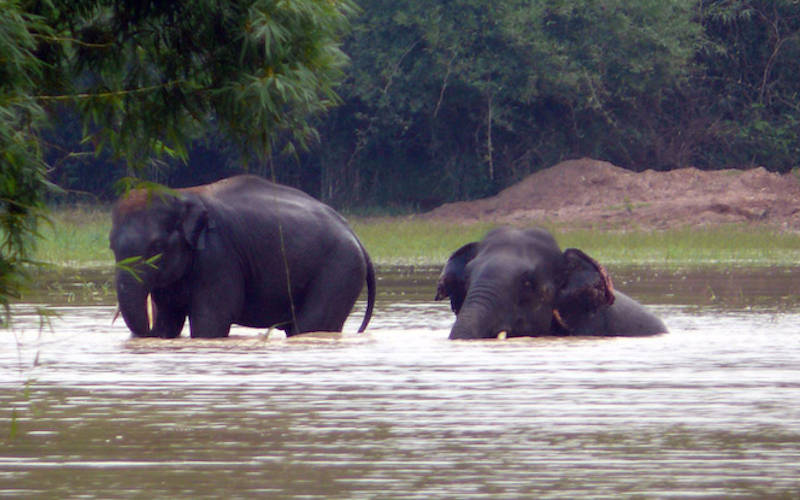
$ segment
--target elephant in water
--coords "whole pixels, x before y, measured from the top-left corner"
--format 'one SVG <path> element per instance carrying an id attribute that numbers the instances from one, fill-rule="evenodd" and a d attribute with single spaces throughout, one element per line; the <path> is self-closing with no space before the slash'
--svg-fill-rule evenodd
<path id="1" fill-rule="evenodd" d="M 553 237 L 544 229 L 527 229 L 501 228 L 489 232 L 483 240 L 465 245 L 452 254 L 442 272 L 438 283 L 436 301 L 449 297 L 456 319 L 450 334 L 450 339 L 471 339 L 522 336 L 605 335 L 610 336 L 642 336 L 668 332 L 664 323 L 637 302 L 613 288 L 611 280 L 603 267 L 580 250 L 568 249 L 562 252 Z"/>
<path id="2" fill-rule="evenodd" d="M 232 324 L 262 328 L 275 326 L 290 335 L 313 331 L 340 331 L 366 281 L 367 287 L 367 308 L 359 332 L 369 324 L 375 301 L 375 273 L 370 257 L 344 219 L 331 208 L 300 191 L 253 175 L 241 175 L 205 185 L 182 189 L 132 190 L 120 199 L 113 208 L 110 246 L 117 262 L 116 291 L 122 316 L 134 336 L 171 338 L 179 336 L 188 315 L 192 337 L 227 337 Z"/>

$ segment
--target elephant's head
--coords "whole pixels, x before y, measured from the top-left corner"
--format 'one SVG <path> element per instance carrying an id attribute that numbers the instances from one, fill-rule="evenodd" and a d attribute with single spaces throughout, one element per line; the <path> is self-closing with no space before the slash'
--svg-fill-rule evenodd
<path id="1" fill-rule="evenodd" d="M 440 276 L 436 299 L 450 298 L 456 320 L 450 334 L 450 339 L 496 338 L 501 333 L 507 337 L 568 334 L 571 319 L 584 317 L 614 303 L 614 293 L 610 278 L 599 264 L 579 250 L 571 249 L 562 252 L 551 235 L 542 229 L 521 230 L 504 228 L 492 231 L 480 242 L 469 243 L 452 254 Z"/>
<path id="2" fill-rule="evenodd" d="M 120 311 L 126 323 L 135 336 L 147 336 L 150 331 L 147 303 L 148 296 L 152 290 L 170 285 L 185 275 L 191 264 L 193 254 L 208 223 L 206 208 L 197 196 L 191 193 L 179 194 L 170 194 L 139 189 L 131 191 L 117 202 L 112 211 L 112 228 L 109 236 L 110 246 L 117 262 L 116 287 Z"/>

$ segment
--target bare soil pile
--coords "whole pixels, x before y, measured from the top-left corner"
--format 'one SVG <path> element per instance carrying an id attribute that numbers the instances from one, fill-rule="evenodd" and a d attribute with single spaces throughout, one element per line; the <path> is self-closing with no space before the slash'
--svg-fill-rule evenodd
<path id="1" fill-rule="evenodd" d="M 490 221 L 514 224 L 526 224 L 546 221 L 609 229 L 661 229 L 690 226 L 709 226 L 730 223 L 765 224 L 792 230 L 800 230 L 800 180 L 796 175 L 771 173 L 762 167 L 745 170 L 702 171 L 695 168 L 685 168 L 664 172 L 650 170 L 638 173 L 617 167 L 607 162 L 585 158 L 566 161 L 531 175 L 493 197 L 474 201 L 445 204 L 427 213 L 425 217 L 464 221 Z"/>

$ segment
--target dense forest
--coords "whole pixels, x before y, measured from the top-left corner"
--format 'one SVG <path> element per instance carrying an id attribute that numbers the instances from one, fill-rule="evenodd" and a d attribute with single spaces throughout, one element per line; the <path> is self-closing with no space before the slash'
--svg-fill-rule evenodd
<path id="1" fill-rule="evenodd" d="M 301 150 L 286 133 L 278 137 L 269 159 L 258 159 L 224 137 L 211 122 L 190 145 L 187 162 L 161 159 L 137 174 L 176 186 L 204 182 L 245 170 L 275 174 L 279 180 L 299 187 L 339 208 L 425 209 L 446 201 L 485 196 L 562 159 L 589 155 L 633 170 L 668 169 L 690 165 L 709 169 L 758 165 L 784 172 L 796 166 L 800 145 L 800 3 L 795 0 L 640 0 L 568 0 L 491 2 L 484 0 L 359 0 L 360 12 L 351 18 L 351 29 L 340 48 L 351 58 L 338 88 L 339 105 L 314 120 L 318 137 Z M 108 199 L 114 195 L 114 181 L 130 172 L 126 164 L 107 155 L 75 154 L 83 132 L 77 119 L 67 111 L 60 114 L 61 124 L 50 137 L 54 146 L 48 155 L 52 181 L 69 190 Z"/>
<path id="2" fill-rule="evenodd" d="M 298 187 L 342 210 L 422 210 L 443 202 L 485 196 L 562 159 L 589 155 L 634 170 L 695 166 L 708 169 L 761 165 L 780 172 L 795 168 L 800 147 L 800 0 L 505 0 L 265 0 L 156 2 L 151 0 L 0 0 L 0 306 L 17 293 L 48 204 L 66 201 L 107 202 L 119 194 L 121 178 L 151 180 L 177 187 L 206 182 L 244 171 L 260 173 Z"/>

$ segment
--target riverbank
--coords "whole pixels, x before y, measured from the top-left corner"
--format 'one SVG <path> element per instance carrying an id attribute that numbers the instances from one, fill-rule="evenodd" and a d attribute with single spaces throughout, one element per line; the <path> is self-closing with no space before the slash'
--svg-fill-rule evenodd
<path id="1" fill-rule="evenodd" d="M 794 266 L 800 264 L 800 234 L 765 225 L 747 224 L 724 224 L 711 227 L 695 227 L 654 230 L 635 229 L 629 230 L 588 228 L 572 229 L 567 224 L 549 223 L 544 226 L 553 233 L 561 246 L 580 248 L 602 263 L 609 265 L 654 265 L 660 267 L 749 266 Z M 378 266 L 405 265 L 439 266 L 445 262 L 451 253 L 465 243 L 478 240 L 497 223 L 443 221 L 424 217 L 407 216 L 403 217 L 349 217 L 351 225 Z M 34 259 L 57 267 L 74 268 L 95 268 L 113 265 L 113 256 L 108 247 L 108 233 L 110 229 L 110 213 L 107 207 L 84 207 L 58 208 L 51 213 L 51 223 L 43 226 Z"/>

